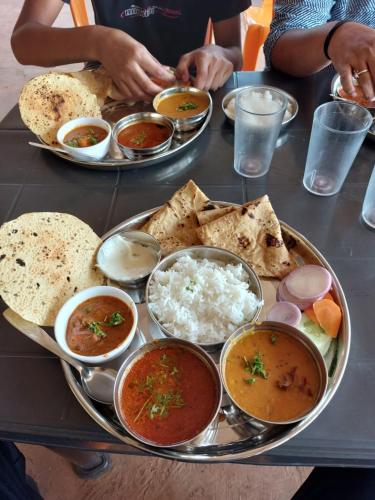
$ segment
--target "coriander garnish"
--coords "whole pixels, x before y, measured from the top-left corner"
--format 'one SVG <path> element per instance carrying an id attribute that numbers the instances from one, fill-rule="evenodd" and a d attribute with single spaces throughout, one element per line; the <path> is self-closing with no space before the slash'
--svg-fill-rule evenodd
<path id="1" fill-rule="evenodd" d="M 113 312 L 108 322 L 101 324 L 105 324 L 107 326 L 111 326 L 111 327 L 120 325 L 121 324 L 124 322 L 124 319 L 120 312 L 116 311 L 117 312 Z"/>
<path id="2" fill-rule="evenodd" d="M 272 344 L 276 344 L 276 343 L 278 339 L 277 335 L 273 334 L 272 334 L 270 338 L 270 340 Z"/>
<path id="3" fill-rule="evenodd" d="M 144 141 L 146 137 L 146 136 L 145 132 L 142 131 L 136 136 L 130 140 L 130 142 L 137 146 L 142 144 Z"/>
<path id="4" fill-rule="evenodd" d="M 265 379 L 268 377 L 267 373 L 265 369 L 264 363 L 262 359 L 262 355 L 259 351 L 254 357 L 252 361 L 246 360 L 248 359 L 244 356 L 245 367 L 245 371 L 249 372 L 253 375 L 259 376 Z"/>
<path id="5" fill-rule="evenodd" d="M 107 333 L 100 327 L 105 326 L 114 327 L 120 325 L 125 321 L 123 317 L 120 312 L 117 311 L 112 313 L 108 321 L 92 321 L 87 323 L 87 327 L 89 330 L 100 338 L 103 338 L 107 336 Z"/>
<path id="6" fill-rule="evenodd" d="M 250 378 L 245 379 L 247 378 L 242 379 L 245 380 L 243 381 L 250 385 L 254 384 L 256 380 L 254 377 L 250 377 Z"/>
<path id="7" fill-rule="evenodd" d="M 101 322 L 93 321 L 87 324 L 87 327 L 89 330 L 100 338 L 103 338 L 107 336 L 107 334 L 101 327 Z"/>
<path id="8" fill-rule="evenodd" d="M 176 110 L 179 112 L 190 110 L 193 110 L 198 108 L 198 105 L 192 102 L 186 102 L 184 103 L 183 103 L 178 106 L 177 106 Z"/>
<path id="9" fill-rule="evenodd" d="M 196 281 L 192 279 L 190 279 L 189 285 L 185 287 L 186 290 L 192 292 L 194 292 L 194 288 L 192 288 L 196 285 Z"/>

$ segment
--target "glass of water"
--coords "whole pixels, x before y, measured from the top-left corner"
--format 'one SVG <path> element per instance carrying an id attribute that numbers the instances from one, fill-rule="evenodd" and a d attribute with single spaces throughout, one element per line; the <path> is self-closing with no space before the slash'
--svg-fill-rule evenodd
<path id="1" fill-rule="evenodd" d="M 254 178 L 265 175 L 269 169 L 287 105 L 287 97 L 278 90 L 260 86 L 248 87 L 237 93 L 236 100 L 235 127 L 234 166 L 236 172 L 245 177 Z"/>
<path id="2" fill-rule="evenodd" d="M 368 110 L 356 104 L 338 101 L 333 101 L 321 105 L 315 111 L 303 181 L 304 187 L 313 194 L 324 196 L 334 195 L 339 192 L 372 123 L 372 116 Z"/>
<path id="3" fill-rule="evenodd" d="M 366 192 L 363 204 L 362 211 L 362 217 L 365 223 L 372 228 L 375 229 L 375 168 L 374 166 L 372 173 Z"/>

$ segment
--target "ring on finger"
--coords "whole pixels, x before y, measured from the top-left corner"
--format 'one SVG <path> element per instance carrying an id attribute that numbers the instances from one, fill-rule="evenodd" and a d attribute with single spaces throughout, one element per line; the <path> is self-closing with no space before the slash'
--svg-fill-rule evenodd
<path id="1" fill-rule="evenodd" d="M 357 70 L 353 70 L 353 75 L 356 80 L 358 80 L 359 76 L 362 74 L 369 72 L 369 69 L 364 69 L 359 71 Z"/>

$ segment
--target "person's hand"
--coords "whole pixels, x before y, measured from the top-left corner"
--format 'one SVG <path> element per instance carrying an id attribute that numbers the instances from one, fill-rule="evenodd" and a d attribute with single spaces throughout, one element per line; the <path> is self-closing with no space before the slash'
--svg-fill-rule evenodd
<path id="1" fill-rule="evenodd" d="M 184 82 L 188 82 L 191 78 L 189 71 L 189 67 L 195 67 L 196 75 L 193 81 L 195 87 L 204 90 L 216 90 L 226 82 L 233 72 L 233 64 L 226 56 L 226 49 L 213 45 L 207 45 L 186 54 L 181 57 L 176 70 L 176 77 Z"/>
<path id="2" fill-rule="evenodd" d="M 163 90 L 160 86 L 153 82 L 152 78 L 163 81 L 175 81 L 175 76 L 156 60 L 144 46 L 122 31 L 114 29 L 110 29 L 105 31 L 100 44 L 99 55 L 100 61 L 114 81 L 119 91 L 123 96 L 125 100 L 132 101 L 143 101 L 148 102 L 152 100 L 152 97 Z"/>
<path id="3" fill-rule="evenodd" d="M 329 44 L 328 53 L 336 70 L 339 74 L 344 91 L 351 95 L 355 95 L 355 87 L 353 84 L 352 76 L 355 72 L 360 73 L 358 80 L 361 87 L 367 100 L 372 100 L 375 96 L 375 30 L 364 25 L 352 22 L 348 22 L 339 27 L 333 36 Z"/>

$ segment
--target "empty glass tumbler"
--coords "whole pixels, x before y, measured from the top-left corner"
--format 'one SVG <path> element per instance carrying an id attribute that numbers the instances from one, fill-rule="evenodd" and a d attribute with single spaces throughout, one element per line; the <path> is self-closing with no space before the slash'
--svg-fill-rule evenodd
<path id="1" fill-rule="evenodd" d="M 362 217 L 365 223 L 371 227 L 371 228 L 375 229 L 375 167 L 374 167 L 366 192 L 363 204 L 362 211 Z"/>
<path id="2" fill-rule="evenodd" d="M 236 172 L 246 177 L 253 178 L 259 177 L 265 175 L 269 169 L 287 105 L 287 97 L 275 89 L 266 88 L 261 86 L 252 86 L 239 91 L 236 97 L 234 166 Z"/>
<path id="3" fill-rule="evenodd" d="M 372 117 L 368 110 L 356 104 L 336 101 L 321 104 L 315 111 L 303 181 L 305 188 L 312 193 L 321 196 L 330 196 L 339 192 L 372 123 Z"/>

